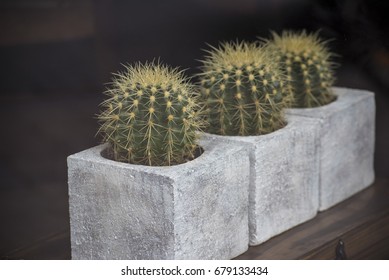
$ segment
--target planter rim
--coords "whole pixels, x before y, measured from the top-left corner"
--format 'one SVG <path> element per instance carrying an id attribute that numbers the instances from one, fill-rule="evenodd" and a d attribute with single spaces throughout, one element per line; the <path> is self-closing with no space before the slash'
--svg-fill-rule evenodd
<path id="1" fill-rule="evenodd" d="M 289 108 L 284 110 L 287 115 L 292 114 L 299 114 L 309 116 L 313 114 L 318 115 L 322 115 L 322 114 L 326 115 L 343 110 L 345 108 L 357 103 L 364 99 L 368 98 L 372 95 L 374 96 L 373 92 L 366 90 L 348 88 L 340 87 L 332 87 L 333 93 L 337 98 L 332 102 L 328 104 L 322 106 L 311 108 Z"/>
<path id="2" fill-rule="evenodd" d="M 217 144 L 210 140 L 201 139 L 198 146 L 203 149 L 203 153 L 195 159 L 181 164 L 169 166 L 154 166 L 138 165 L 129 163 L 119 162 L 106 158 L 101 155 L 102 152 L 110 146 L 107 143 L 96 146 L 68 156 L 67 160 L 70 161 L 74 159 L 86 161 L 92 164 L 100 164 L 112 166 L 123 169 L 134 171 L 139 171 L 147 173 L 151 173 L 161 175 L 169 175 L 174 177 L 188 170 L 193 171 L 197 166 L 208 165 L 218 160 L 220 154 L 230 155 L 244 148 L 237 145 L 226 147 L 224 146 L 228 144 L 221 145 Z"/>
<path id="3" fill-rule="evenodd" d="M 229 139 L 247 142 L 248 143 L 253 143 L 258 141 L 259 140 L 265 140 L 273 138 L 286 133 L 289 131 L 294 129 L 294 127 L 299 126 L 301 121 L 310 122 L 314 122 L 316 121 L 303 116 L 291 115 L 286 115 L 285 113 L 286 124 L 285 126 L 277 130 L 267 134 L 262 135 L 244 136 L 221 135 L 208 133 L 205 132 L 204 135 L 211 138 L 216 139 Z"/>

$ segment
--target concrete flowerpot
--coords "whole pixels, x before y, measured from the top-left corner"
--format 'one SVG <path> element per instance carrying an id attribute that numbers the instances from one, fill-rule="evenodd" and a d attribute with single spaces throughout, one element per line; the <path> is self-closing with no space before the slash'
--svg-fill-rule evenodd
<path id="1" fill-rule="evenodd" d="M 152 167 L 116 162 L 105 158 L 101 155 L 108 146 L 103 145 L 92 148 L 68 157 L 69 189 L 72 259 L 230 259 L 246 251 L 248 247 L 248 213 L 249 159 L 246 151 L 242 147 L 227 145 L 204 140 L 200 143 L 204 150 L 202 155 L 187 163 L 169 167 Z"/>
<path id="2" fill-rule="evenodd" d="M 320 197 L 319 210 L 325 210 L 355 194 L 373 183 L 374 179 L 373 158 L 374 154 L 375 132 L 375 106 L 374 93 L 366 91 L 343 88 L 333 88 L 337 100 L 327 105 L 321 107 L 300 109 L 287 109 L 286 115 L 303 116 L 308 117 L 320 121 Z"/>
<path id="3" fill-rule="evenodd" d="M 227 143 L 244 147 L 248 150 L 250 158 L 249 218 L 250 245 L 257 245 L 276 235 L 312 218 L 317 214 L 318 208 L 319 159 L 318 154 L 318 122 L 312 119 L 290 115 L 287 119 L 288 123 L 285 127 L 267 135 L 255 136 L 221 136 L 210 134 L 205 134 L 205 138 L 218 142 L 218 146 Z"/>

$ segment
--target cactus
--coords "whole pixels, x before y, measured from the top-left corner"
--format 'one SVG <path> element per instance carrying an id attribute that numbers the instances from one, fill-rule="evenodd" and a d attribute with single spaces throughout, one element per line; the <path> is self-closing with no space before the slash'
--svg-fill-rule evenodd
<path id="1" fill-rule="evenodd" d="M 107 99 L 100 105 L 103 109 L 98 118 L 102 124 L 98 132 L 103 133 L 104 141 L 110 143 L 113 151 L 113 158 L 117 161 L 154 166 L 161 166 L 179 164 L 193 158 L 197 143 L 197 132 L 202 126 L 202 121 L 197 111 L 197 101 L 198 95 L 194 92 L 194 88 L 184 76 L 183 72 L 158 63 L 149 63 L 143 64 L 127 65 L 125 72 L 115 74 L 110 87 L 106 90 Z"/>
<path id="2" fill-rule="evenodd" d="M 267 46 L 271 51 L 275 52 L 281 66 L 285 70 L 287 77 L 287 83 L 286 87 L 290 94 L 294 96 L 294 102 L 293 107 L 313 107 L 325 105 L 333 101 L 335 97 L 332 92 L 331 87 L 334 82 L 334 68 L 335 64 L 331 61 L 333 54 L 327 49 L 327 42 L 319 38 L 318 33 L 308 34 L 304 31 L 299 33 L 295 33 L 288 31 L 284 31 L 281 36 L 273 32 L 273 40 L 266 40 Z"/>
<path id="3" fill-rule="evenodd" d="M 285 78 L 280 71 L 276 62 L 267 50 L 255 43 L 235 42 L 221 44 L 219 48 L 212 47 L 202 62 L 202 72 L 198 75 L 201 80 L 201 95 L 209 125 L 207 132 L 222 135 L 238 135 L 242 136 L 267 134 L 285 126 L 281 110 L 290 104 L 290 100 L 284 89 Z"/>

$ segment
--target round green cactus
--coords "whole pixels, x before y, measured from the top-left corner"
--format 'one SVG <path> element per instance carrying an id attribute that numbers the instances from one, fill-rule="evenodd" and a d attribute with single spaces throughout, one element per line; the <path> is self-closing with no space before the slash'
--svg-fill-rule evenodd
<path id="1" fill-rule="evenodd" d="M 221 44 L 219 48 L 212 47 L 203 61 L 202 72 L 198 75 L 201 79 L 201 95 L 209 125 L 207 131 L 214 134 L 225 135 L 238 135 L 242 136 L 267 134 L 276 130 L 285 125 L 282 113 L 282 109 L 290 105 L 290 100 L 284 88 L 285 78 L 279 69 L 278 64 L 272 56 L 272 53 L 255 43 L 238 42 Z"/>
<path id="2" fill-rule="evenodd" d="M 114 160 L 119 161 L 145 165 L 158 166 L 172 165 L 182 163 L 192 158 L 197 144 L 197 131 L 202 127 L 202 121 L 198 114 L 197 101 L 198 95 L 194 92 L 194 88 L 178 69 L 173 69 L 160 64 L 149 63 L 126 66 L 126 72 L 115 74 L 111 86 L 106 92 L 109 98 L 100 105 L 103 109 L 99 117 L 101 124 L 100 130 L 106 142 L 110 143 L 112 147 Z"/>
<path id="3" fill-rule="evenodd" d="M 267 41 L 267 47 L 274 52 L 275 52 L 282 68 L 284 69 L 287 75 L 287 88 L 290 94 L 294 96 L 294 100 L 293 107 L 315 107 L 325 105 L 333 101 L 335 97 L 332 93 L 331 87 L 334 82 L 334 68 L 335 64 L 331 61 L 333 54 L 327 49 L 327 42 L 318 37 L 318 33 L 308 34 L 304 31 L 299 33 L 295 33 L 288 31 L 284 31 L 281 36 L 273 32 L 273 39 Z"/>

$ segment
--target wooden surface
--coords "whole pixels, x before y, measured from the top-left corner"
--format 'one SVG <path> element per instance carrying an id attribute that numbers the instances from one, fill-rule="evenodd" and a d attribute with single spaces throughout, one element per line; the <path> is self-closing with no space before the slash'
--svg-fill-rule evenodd
<path id="1" fill-rule="evenodd" d="M 235 259 L 335 259 L 335 248 L 340 238 L 344 241 L 346 254 L 348 259 L 389 259 L 389 180 L 377 180 L 372 186 L 349 199 L 326 211 L 319 213 L 315 218 L 280 235 L 258 246 L 250 247 L 248 251 Z M 70 238 L 68 228 L 60 232 L 42 238 L 29 246 L 16 249 L 11 252 L 0 253 L 0 259 L 70 259 Z"/>

